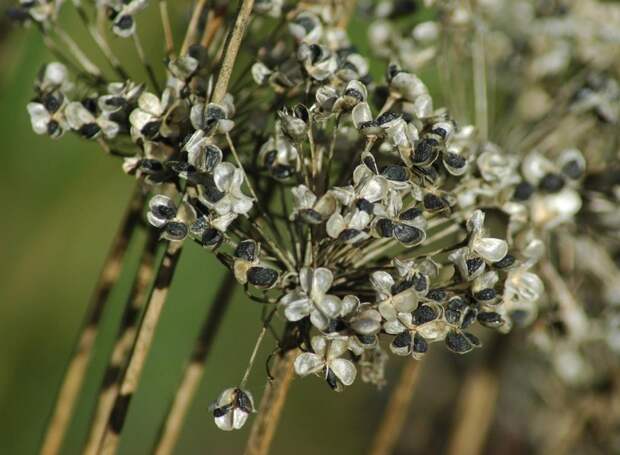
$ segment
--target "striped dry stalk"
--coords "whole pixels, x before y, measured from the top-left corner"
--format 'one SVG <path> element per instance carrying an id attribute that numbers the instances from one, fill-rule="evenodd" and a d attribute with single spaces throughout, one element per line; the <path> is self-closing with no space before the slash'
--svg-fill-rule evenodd
<path id="1" fill-rule="evenodd" d="M 98 333 L 100 321 L 110 294 L 121 273 L 123 259 L 128 248 L 131 239 L 141 221 L 141 215 L 145 202 L 145 197 L 139 184 L 134 191 L 119 229 L 115 236 L 112 244 L 101 271 L 98 282 L 93 293 L 79 336 L 64 376 L 63 381 L 55 398 L 53 411 L 48 422 L 47 428 L 40 452 L 43 455 L 54 455 L 59 453 L 80 391 L 82 386 Z"/>
<path id="2" fill-rule="evenodd" d="M 203 374 L 206 361 L 220 324 L 231 301 L 233 296 L 236 282 L 232 273 L 228 273 L 220 286 L 194 346 L 190 359 L 184 370 L 182 378 L 168 411 L 161 429 L 153 452 L 159 455 L 171 454 L 181 432 L 183 423 Z"/>
<path id="3" fill-rule="evenodd" d="M 95 454 L 104 431 L 107 420 L 112 408 L 114 398 L 118 391 L 120 374 L 126 362 L 136 334 L 140 317 L 149 287 L 152 281 L 158 244 L 158 232 L 151 228 L 140 261 L 136 276 L 125 307 L 115 341 L 99 390 L 96 410 L 92 421 L 88 439 L 84 450 L 85 454 Z"/>
<path id="4" fill-rule="evenodd" d="M 420 366 L 418 361 L 408 359 L 401 372 L 399 381 L 391 392 L 390 398 L 383 415 L 379 428 L 375 434 L 369 454 L 374 455 L 388 455 L 392 453 L 397 443 L 408 414 L 414 391 L 420 375 Z"/>
<path id="5" fill-rule="evenodd" d="M 158 265 L 154 285 L 145 308 L 145 312 L 140 324 L 134 345 L 124 372 L 123 372 L 119 387 L 115 396 L 111 412 L 107 419 L 106 427 L 102 436 L 97 453 L 103 453 L 107 454 L 116 453 L 132 397 L 137 389 L 142 371 L 153 341 L 156 329 L 171 285 L 172 279 L 182 251 L 181 244 L 168 243 L 165 253 L 160 264 Z"/>
<path id="6" fill-rule="evenodd" d="M 259 407 L 257 416 L 252 426 L 250 434 L 245 450 L 245 455 L 266 455 L 269 451 L 287 396 L 290 385 L 294 375 L 293 365 L 295 358 L 298 354 L 298 350 L 294 349 L 284 352 L 282 355 L 278 356 L 272 372 L 273 378 L 268 382 Z"/>

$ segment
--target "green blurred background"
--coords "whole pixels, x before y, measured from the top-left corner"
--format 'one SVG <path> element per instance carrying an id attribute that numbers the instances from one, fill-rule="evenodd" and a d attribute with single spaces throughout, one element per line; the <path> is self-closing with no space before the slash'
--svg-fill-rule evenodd
<path id="1" fill-rule="evenodd" d="M 106 156 L 92 144 L 67 135 L 55 141 L 33 134 L 25 107 L 31 96 L 34 77 L 42 63 L 51 60 L 36 30 L 10 26 L 2 19 L 0 37 L 0 130 L 2 159 L 0 185 L 0 386 L 0 454 L 35 454 L 91 293 L 134 183 L 121 172 L 119 162 Z M 122 454 L 148 454 L 153 438 L 178 381 L 196 335 L 222 277 L 222 268 L 208 253 L 188 243 L 178 271 L 137 396 L 132 403 L 121 447 Z M 273 454 L 364 453 L 388 395 L 387 387 L 380 391 L 359 382 L 342 394 L 334 394 L 320 379 L 295 380 L 273 448 Z M 205 376 L 176 451 L 180 454 L 240 454 L 250 426 L 239 432 L 227 433 L 216 430 L 207 405 L 224 389 L 239 382 L 259 328 L 260 308 L 238 292 L 210 354 Z M 79 454 L 104 367 L 144 236 L 133 242 L 120 284 L 115 288 L 103 324 L 85 386 L 62 454 Z M 425 373 L 415 406 L 399 450 L 406 454 L 433 436 L 428 427 L 437 420 L 425 419 L 425 403 L 445 402 L 442 420 L 450 419 L 450 396 L 438 389 L 436 377 L 446 377 L 438 365 L 433 375 Z M 157 59 L 163 56 L 157 8 L 153 5 L 138 18 L 148 54 Z M 61 20 L 66 30 L 97 55 L 69 3 Z M 264 362 L 273 344 L 267 342 L 248 385 L 258 402 L 265 382 Z M 188 18 L 190 2 L 171 2 L 177 44 Z M 115 49 L 136 75 L 143 76 L 131 47 L 115 39 Z M 364 50 L 365 23 L 353 22 L 354 38 Z M 389 381 L 397 378 L 399 363 L 391 359 Z M 0 2 L 3 12 L 10 2 Z M 456 364 L 458 378 L 461 369 L 460 360 Z M 372 72 L 381 74 L 382 69 L 375 67 Z"/>

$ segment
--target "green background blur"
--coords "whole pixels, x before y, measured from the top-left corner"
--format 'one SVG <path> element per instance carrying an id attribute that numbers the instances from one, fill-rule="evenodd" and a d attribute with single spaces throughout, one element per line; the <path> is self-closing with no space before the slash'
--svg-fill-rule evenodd
<path id="1" fill-rule="evenodd" d="M 35 454 L 97 276 L 133 186 L 133 179 L 121 173 L 119 161 L 109 158 L 93 145 L 69 135 L 55 141 L 33 134 L 25 107 L 31 96 L 34 77 L 42 63 L 51 60 L 36 30 L 9 26 L 3 18 L 0 27 L 0 360 L 0 454 Z M 222 276 L 222 270 L 208 253 L 189 244 L 182 258 L 138 394 L 132 403 L 121 447 L 121 454 L 148 454 L 153 438 L 181 374 L 183 366 Z M 274 445 L 273 454 L 362 453 L 381 414 L 388 390 L 377 391 L 359 381 L 343 394 L 335 395 L 320 379 L 295 380 Z M 219 333 L 177 449 L 178 454 L 240 454 L 250 426 L 239 432 L 228 433 L 217 431 L 207 407 L 220 391 L 240 381 L 259 328 L 260 308 L 238 293 Z M 77 454 L 84 440 L 87 424 L 95 403 L 96 392 L 120 316 L 131 275 L 135 269 L 142 238 L 132 244 L 123 278 L 113 292 L 85 385 L 62 454 Z M 157 10 L 154 4 L 138 18 L 148 55 L 157 60 L 163 54 Z M 69 3 L 61 23 L 93 55 L 97 55 Z M 248 385 L 258 402 L 264 385 L 264 361 L 273 344 L 267 342 Z M 171 2 L 177 44 L 188 18 L 189 2 Z M 115 39 L 115 48 L 134 74 L 144 78 L 131 47 Z M 419 422 L 416 433 L 424 435 L 431 422 L 419 412 L 410 418 Z M 364 24 L 354 21 L 355 38 L 363 49 Z M 389 379 L 397 378 L 398 363 L 392 359 Z M 446 397 L 439 393 L 419 400 L 446 401 Z M 408 454 L 406 438 L 399 449 Z M 374 67 L 372 72 L 381 74 L 382 69 Z M 9 3 L 0 1 L 3 11 Z M 424 377 L 423 385 L 434 379 Z"/>

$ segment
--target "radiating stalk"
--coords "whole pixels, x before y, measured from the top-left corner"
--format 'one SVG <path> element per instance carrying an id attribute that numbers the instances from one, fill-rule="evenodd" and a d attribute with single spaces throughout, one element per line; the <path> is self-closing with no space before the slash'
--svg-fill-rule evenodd
<path id="1" fill-rule="evenodd" d="M 140 223 L 142 210 L 145 203 L 145 197 L 138 183 L 134 192 L 119 229 L 115 236 L 111 247 L 100 274 L 99 279 L 92 296 L 77 342 L 65 373 L 63 381 L 55 399 L 53 411 L 47 427 L 40 453 L 44 455 L 54 455 L 59 453 L 66 432 L 82 385 L 97 336 L 102 315 L 111 291 L 120 276 L 123 260 L 131 239 Z"/>
<path id="2" fill-rule="evenodd" d="M 408 414 L 415 388 L 419 378 L 420 370 L 420 366 L 418 361 L 412 359 L 408 359 L 401 372 L 399 381 L 390 394 L 390 398 L 380 422 L 379 428 L 375 434 L 369 453 L 371 455 L 388 455 L 392 453 L 398 441 Z"/>
<path id="3" fill-rule="evenodd" d="M 157 269 L 154 285 L 145 308 L 144 314 L 139 326 L 136 340 L 129 358 L 128 363 L 122 375 L 118 390 L 115 396 L 111 412 L 108 417 L 106 425 L 97 453 L 112 454 L 117 452 L 121 434 L 124 427 L 132 398 L 138 387 L 142 372 L 151 347 L 164 305 L 169 292 L 176 267 L 182 251 L 182 244 L 178 242 L 169 242 L 160 264 Z"/>
<path id="4" fill-rule="evenodd" d="M 133 284 L 120 323 L 113 348 L 99 389 L 96 409 L 92 419 L 89 436 L 83 453 L 90 455 L 95 455 L 113 405 L 114 399 L 118 392 L 120 376 L 128 357 L 135 338 L 141 314 L 153 276 L 158 243 L 158 232 L 152 228 L 148 235 Z"/>
<path id="5" fill-rule="evenodd" d="M 183 375 L 158 436 L 153 453 L 160 455 L 164 455 L 172 453 L 181 431 L 184 420 L 203 376 L 205 364 L 211 349 L 212 344 L 218 332 L 218 328 L 233 297 L 236 282 L 232 273 L 227 272 L 226 276 L 219 288 L 194 346 L 190 360 L 186 366 Z"/>
<path id="6" fill-rule="evenodd" d="M 284 406 L 290 385 L 294 375 L 293 364 L 298 352 L 297 348 L 286 352 L 277 358 L 276 362 L 272 371 L 273 378 L 268 382 L 259 406 L 258 413 L 253 423 L 250 435 L 245 450 L 245 455 L 264 455 L 268 454 Z"/>

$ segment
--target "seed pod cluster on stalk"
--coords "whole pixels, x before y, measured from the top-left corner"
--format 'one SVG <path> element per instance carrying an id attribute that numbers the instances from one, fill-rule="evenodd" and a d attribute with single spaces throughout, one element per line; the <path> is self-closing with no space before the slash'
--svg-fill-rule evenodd
<path id="1" fill-rule="evenodd" d="M 347 9 L 336 2 L 292 5 L 281 0 L 256 1 L 250 34 L 270 30 L 268 38 L 252 49 L 251 64 L 221 97 L 215 98 L 218 54 L 197 42 L 166 60 L 166 82 L 161 90 L 156 80 L 106 79 L 84 54 L 64 40 L 81 70 L 58 61 L 44 65 L 35 83 L 35 96 L 27 107 L 35 133 L 57 138 L 69 132 L 98 142 L 107 153 L 122 158 L 122 171 L 136 178 L 151 195 L 146 218 L 167 242 L 196 242 L 229 269 L 252 301 L 264 306 L 271 316 L 280 315 L 296 333 L 294 370 L 300 376 L 318 375 L 332 390 L 341 391 L 357 379 L 383 386 L 388 353 L 421 359 L 436 342 L 458 355 L 482 346 L 483 328 L 503 333 L 538 322 L 531 331 L 553 360 L 558 351 L 579 349 L 587 334 L 602 330 L 608 347 L 618 349 L 617 316 L 607 318 L 618 302 L 617 266 L 611 253 L 618 251 L 618 204 L 617 127 L 620 98 L 617 62 L 599 55 L 619 41 L 612 29 L 596 30 L 606 7 L 590 0 L 564 8 L 537 1 L 427 2 L 436 20 L 419 22 L 403 36 L 393 18 L 414 11 L 415 2 L 388 1 L 362 8 L 373 20 L 369 35 L 373 57 L 385 60 L 383 77 L 372 77 L 369 58 L 356 49 L 340 22 Z M 438 105 L 418 71 L 437 63 L 439 71 L 462 60 L 473 66 L 475 122 L 464 111 L 453 74 L 446 74 L 445 106 Z M 240 429 L 255 406 L 251 393 L 243 389 L 245 380 L 223 392 L 212 408 L 217 426 L 225 430 Z M 148 5 L 146 1 L 115 2 L 103 0 L 113 32 L 121 38 L 137 37 L 135 16 Z M 570 306 L 561 294 L 568 289 L 551 271 L 558 263 L 568 274 L 588 276 L 587 290 L 602 298 L 603 311 L 590 315 L 582 295 Z M 60 2 L 22 1 L 14 15 L 52 30 Z M 501 112 L 491 120 L 486 75 L 495 74 L 495 91 L 515 112 Z M 551 341 L 554 319 L 571 326 L 567 342 Z M 507 10 L 522 12 L 514 23 L 506 24 Z M 565 260 L 565 244 L 575 244 L 573 255 Z M 601 260 L 588 257 L 596 248 Z M 598 266 L 602 275 L 587 274 Z"/>

